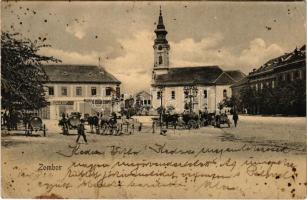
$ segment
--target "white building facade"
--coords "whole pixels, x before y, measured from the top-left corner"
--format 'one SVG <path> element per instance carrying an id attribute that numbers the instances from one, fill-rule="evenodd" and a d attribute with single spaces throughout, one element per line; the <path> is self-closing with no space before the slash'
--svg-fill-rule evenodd
<path id="1" fill-rule="evenodd" d="M 160 11 L 159 20 L 155 30 L 156 38 L 153 45 L 154 51 L 154 65 L 152 75 L 151 93 L 152 99 L 152 105 L 155 110 L 161 106 L 165 108 L 172 107 L 174 108 L 176 112 L 180 113 L 187 109 L 185 105 L 190 105 L 195 113 L 200 110 L 203 111 L 206 107 L 209 112 L 215 112 L 221 102 L 227 98 L 231 97 L 231 90 L 230 86 L 246 76 L 239 70 L 227 71 L 223 71 L 220 67 L 216 66 L 180 67 L 182 68 L 169 67 L 169 56 L 170 46 L 166 38 L 167 32 L 164 24 L 161 9 Z"/>
<path id="2" fill-rule="evenodd" d="M 170 107 L 174 107 L 177 113 L 181 113 L 185 110 L 187 110 L 185 107 L 188 103 L 189 105 L 191 100 L 193 105 L 192 107 L 194 112 L 201 110 L 202 112 L 206 107 L 209 112 L 214 112 L 218 108 L 218 104 L 231 95 L 231 89 L 229 85 L 211 86 L 205 86 L 200 85 L 196 86 L 197 90 L 196 96 L 191 99 L 185 95 L 185 86 L 167 87 L 167 86 L 162 88 L 162 106 L 166 108 Z M 151 91 L 153 95 L 153 108 L 158 109 L 161 105 L 161 95 L 159 94 L 161 91 L 160 87 L 152 87 Z"/>
<path id="3" fill-rule="evenodd" d="M 98 112 L 107 113 L 119 111 L 120 98 L 120 81 L 103 69 L 97 66 L 67 65 L 48 65 L 43 67 L 49 78 L 49 80 L 44 84 L 46 89 L 46 98 L 48 102 L 48 106 L 42 109 L 40 113 L 41 116 L 46 119 L 59 119 L 63 113 L 70 115 L 69 114 L 73 112 L 79 112 L 83 115 L 93 115 Z"/>

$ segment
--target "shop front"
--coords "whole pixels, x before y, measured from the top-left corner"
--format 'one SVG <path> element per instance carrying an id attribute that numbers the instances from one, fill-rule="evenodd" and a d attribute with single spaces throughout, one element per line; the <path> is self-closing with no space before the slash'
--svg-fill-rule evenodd
<path id="1" fill-rule="evenodd" d="M 46 107 L 40 110 L 40 116 L 44 119 L 46 119 L 59 120 L 64 112 L 65 115 L 70 115 L 70 113 L 75 112 L 79 112 L 83 115 L 81 116 L 90 115 L 96 115 L 99 111 L 99 113 L 103 113 L 105 115 L 110 115 L 112 111 L 117 112 L 119 111 L 119 107 L 118 102 L 112 102 L 111 100 L 93 99 L 83 99 L 85 100 L 65 101 L 52 101 L 49 103 L 51 104 Z"/>

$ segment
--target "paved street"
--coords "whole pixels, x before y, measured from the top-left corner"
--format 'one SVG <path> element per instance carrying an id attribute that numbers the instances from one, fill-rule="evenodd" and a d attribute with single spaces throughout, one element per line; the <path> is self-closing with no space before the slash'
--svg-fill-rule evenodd
<path id="1" fill-rule="evenodd" d="M 19 194 L 15 197 L 27 197 L 27 191 L 38 195 L 54 193 L 64 197 L 119 197 L 128 198 L 133 196 L 133 190 L 113 188 L 107 188 L 94 189 L 92 193 L 83 194 L 81 189 L 64 191 L 59 188 L 43 192 L 45 188 L 39 184 L 41 177 L 29 179 L 39 167 L 39 163 L 48 164 L 59 164 L 66 168 L 73 162 L 114 162 L 118 160 L 135 161 L 149 160 L 154 161 L 168 160 L 177 161 L 193 160 L 196 156 L 189 157 L 189 155 L 177 153 L 179 150 L 186 151 L 190 149 L 197 150 L 203 148 L 220 148 L 226 150 L 223 154 L 211 152 L 197 155 L 199 159 L 203 160 L 216 158 L 221 162 L 228 159 L 234 160 L 238 163 L 242 163 L 247 159 L 259 159 L 265 161 L 286 159 L 294 163 L 298 173 L 295 180 L 288 178 L 280 179 L 280 183 L 276 183 L 277 177 L 265 177 L 247 176 L 242 174 L 243 166 L 237 168 L 242 173 L 237 182 L 239 190 L 233 192 L 221 190 L 217 193 L 213 191 L 217 188 L 197 189 L 198 185 L 186 187 L 182 190 L 166 188 L 156 190 L 152 188 L 146 192 L 139 189 L 139 197 L 157 197 L 157 190 L 164 198 L 195 197 L 222 197 L 227 198 L 241 196 L 263 198 L 291 197 L 293 194 L 302 198 L 305 190 L 304 182 L 306 177 L 305 160 L 306 141 L 305 134 L 305 118 L 270 117 L 250 116 L 240 116 L 238 127 L 224 128 L 205 127 L 195 130 L 177 130 L 169 129 L 165 137 L 156 133 L 152 133 L 150 117 L 137 117 L 144 126 L 142 131 L 120 136 L 105 136 L 87 133 L 88 144 L 82 144 L 76 154 L 70 157 L 72 150 L 68 145 L 75 146 L 76 135 L 63 136 L 60 129 L 57 125 L 57 121 L 45 121 L 48 129 L 47 137 L 34 136 L 28 137 L 18 135 L 2 136 L 2 165 L 5 170 L 3 174 L 4 194 Z M 245 151 L 229 152 L 224 148 L 242 148 L 247 146 L 268 148 L 262 151 Z M 56 180 L 65 175 L 66 170 L 58 172 L 50 172 L 50 181 Z M 296 188 L 302 188 L 294 193 L 290 190 L 289 184 L 296 184 Z M 92 150 L 91 155 L 82 155 L 81 150 Z M 177 151 L 170 154 L 162 153 L 163 149 Z M 146 149 L 137 155 L 132 155 L 132 152 L 141 149 Z M 97 155 L 97 151 L 106 151 L 103 157 Z M 20 175 L 21 171 L 29 173 L 29 177 Z M 269 187 L 272 189 L 259 193 L 264 187 Z M 30 189 L 17 191 L 21 186 Z M 20 163 L 24 163 L 24 169 L 20 168 Z M 285 170 L 279 167 L 274 170 L 280 171 Z M 25 184 L 13 184 L 19 181 Z M 153 151 L 154 147 L 157 152 L 160 147 L 159 153 Z M 280 150 L 286 146 L 286 151 Z M 227 184 L 227 179 L 222 182 Z M 16 169 L 17 163 L 20 169 Z M 167 192 L 173 190 L 177 192 Z M 244 194 L 239 193 L 244 190 Z M 132 148 L 130 153 L 127 151 Z"/>

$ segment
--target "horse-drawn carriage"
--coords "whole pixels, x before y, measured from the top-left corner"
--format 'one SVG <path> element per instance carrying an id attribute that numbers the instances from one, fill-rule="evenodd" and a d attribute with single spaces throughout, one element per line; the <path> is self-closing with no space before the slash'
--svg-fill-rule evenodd
<path id="1" fill-rule="evenodd" d="M 69 118 L 68 119 L 63 115 L 61 120 L 60 120 L 58 125 L 62 127 L 62 130 L 64 135 L 68 135 L 69 134 L 69 130 L 77 130 L 79 126 L 81 123 L 81 115 L 77 114 L 71 114 Z"/>
<path id="2" fill-rule="evenodd" d="M 99 116 L 89 116 L 87 120 L 89 125 L 90 125 L 91 132 L 94 133 L 94 129 L 95 127 L 96 134 L 109 135 L 120 135 L 121 133 L 121 128 L 119 123 L 117 123 L 117 119 L 120 118 L 114 113 L 110 116 L 108 116 L 106 115 L 98 117 Z"/>
<path id="3" fill-rule="evenodd" d="M 26 136 L 32 135 L 33 132 L 42 132 L 44 137 L 45 136 L 46 136 L 47 129 L 41 118 L 35 115 L 37 115 L 38 114 L 30 110 L 24 110 L 20 111 L 13 111 L 10 113 L 5 113 L 3 117 L 4 117 L 4 123 L 2 127 L 1 127 L 2 129 L 5 125 L 8 131 L 14 130 L 24 132 Z"/>
<path id="4" fill-rule="evenodd" d="M 200 117 L 195 113 L 194 112 L 190 113 L 186 112 L 188 113 L 177 114 L 165 113 L 162 114 L 162 118 L 161 122 L 159 118 L 154 118 L 153 120 L 155 124 L 161 126 L 161 125 L 167 127 L 165 128 L 169 128 L 171 126 L 175 129 L 179 128 L 188 129 L 196 129 L 200 127 Z M 162 121 L 162 125 L 161 123 Z"/>
<path id="5" fill-rule="evenodd" d="M 158 118 L 153 118 L 153 123 L 156 125 L 161 126 L 161 125 L 166 127 L 167 128 L 172 127 L 175 129 L 196 129 L 205 126 L 212 125 L 212 126 L 220 128 L 222 124 L 227 124 L 229 128 L 230 126 L 230 121 L 225 113 L 220 114 L 222 115 L 217 115 L 214 113 L 201 113 L 201 112 L 198 114 L 194 112 L 185 112 L 181 114 L 177 114 L 163 113 L 162 115 L 162 119 L 160 122 L 160 117 Z"/>
<path id="6" fill-rule="evenodd" d="M 226 113 L 221 113 L 223 114 L 217 115 L 215 116 L 214 123 L 214 127 L 220 128 L 222 124 L 223 125 L 226 124 L 229 129 L 231 123 Z"/>
<path id="7" fill-rule="evenodd" d="M 46 125 L 44 124 L 43 123 L 42 119 L 38 117 L 33 117 L 27 122 L 25 122 L 26 126 L 25 133 L 27 135 L 32 135 L 33 131 L 36 132 L 41 131 L 43 132 L 43 136 L 46 136 L 47 128 L 46 130 Z"/>
<path id="8" fill-rule="evenodd" d="M 192 112 L 186 112 L 188 113 L 184 113 L 181 115 L 183 124 L 182 123 L 183 127 L 184 127 L 188 129 L 196 129 L 200 127 L 200 118 L 196 113 Z"/>

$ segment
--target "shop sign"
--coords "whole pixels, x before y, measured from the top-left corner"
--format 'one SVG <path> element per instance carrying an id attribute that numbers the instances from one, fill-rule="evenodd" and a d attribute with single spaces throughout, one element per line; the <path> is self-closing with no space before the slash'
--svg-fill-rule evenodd
<path id="1" fill-rule="evenodd" d="M 74 105 L 74 101 L 54 101 L 53 100 L 52 105 Z"/>
<path id="2" fill-rule="evenodd" d="M 85 102 L 93 104 L 102 104 L 103 103 L 101 99 L 84 99 L 84 103 Z"/>
<path id="3" fill-rule="evenodd" d="M 107 100 L 97 99 L 84 99 L 84 103 L 85 102 L 93 104 L 97 104 L 95 105 L 100 104 L 110 104 L 111 102 L 111 100 Z"/>
<path id="4" fill-rule="evenodd" d="M 111 100 L 103 100 L 103 104 L 110 104 L 111 102 Z"/>

